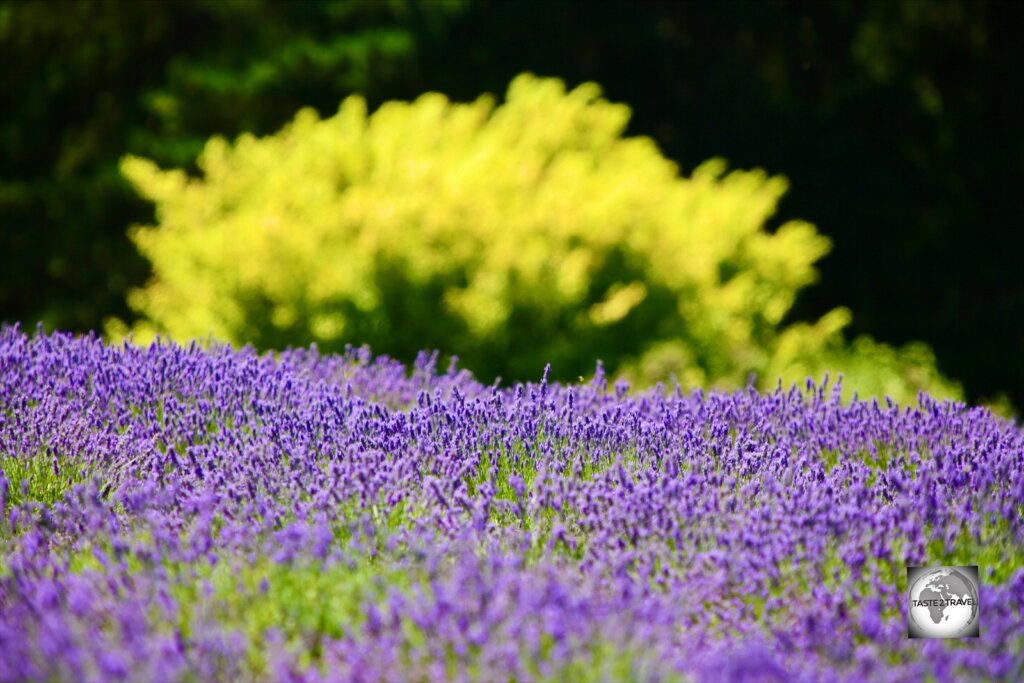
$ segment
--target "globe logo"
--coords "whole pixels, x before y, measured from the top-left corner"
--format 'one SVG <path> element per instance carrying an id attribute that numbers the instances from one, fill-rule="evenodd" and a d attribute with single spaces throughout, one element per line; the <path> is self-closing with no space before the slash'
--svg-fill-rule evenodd
<path id="1" fill-rule="evenodd" d="M 976 566 L 934 567 L 908 567 L 908 637 L 913 638 L 948 638 L 979 637 L 979 574 Z"/>

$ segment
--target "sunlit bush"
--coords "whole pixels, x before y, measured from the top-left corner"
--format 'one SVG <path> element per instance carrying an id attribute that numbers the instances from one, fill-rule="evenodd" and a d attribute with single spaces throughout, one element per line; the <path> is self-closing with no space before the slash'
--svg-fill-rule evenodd
<path id="1" fill-rule="evenodd" d="M 158 226 L 133 230 L 133 239 L 155 268 L 151 284 L 131 296 L 130 303 L 145 319 L 133 330 L 140 341 L 158 332 L 180 340 L 210 336 L 267 349 L 316 342 L 323 350 L 357 342 L 407 360 L 424 347 L 454 353 L 483 380 L 535 378 L 549 361 L 556 377 L 573 378 L 593 371 L 595 359 L 644 382 L 675 376 L 685 385 L 740 385 L 755 373 L 761 384 L 847 369 L 847 384 L 906 398 L 922 386 L 953 394 L 957 389 L 940 381 L 928 351 L 896 351 L 869 341 L 849 349 L 841 336 L 849 314 L 840 308 L 813 323 L 781 326 L 799 290 L 815 280 L 814 262 L 828 251 L 830 242 L 806 222 L 789 221 L 770 233 L 764 228 L 786 186 L 786 180 L 757 171 L 728 171 L 721 160 L 707 162 L 685 178 L 648 138 L 622 137 L 630 109 L 601 99 L 598 86 L 589 83 L 567 92 L 561 81 L 524 75 L 513 80 L 503 105 L 486 96 L 470 104 L 453 104 L 440 94 L 426 94 L 413 103 L 389 102 L 370 116 L 361 97 L 347 98 L 337 115 L 323 121 L 309 109 L 273 137 L 210 140 L 199 161 L 200 179 L 132 157 L 123 161 L 123 171 L 142 194 L 156 202 Z M 115 320 L 109 330 L 115 337 L 128 330 Z"/>

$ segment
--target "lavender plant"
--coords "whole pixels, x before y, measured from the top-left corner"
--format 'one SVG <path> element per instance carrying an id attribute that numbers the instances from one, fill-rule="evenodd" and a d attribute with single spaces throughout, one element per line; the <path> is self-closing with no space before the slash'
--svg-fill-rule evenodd
<path id="1" fill-rule="evenodd" d="M 1024 431 L 984 410 L 920 395 L 917 406 L 841 401 L 838 384 L 690 395 L 663 387 L 632 394 L 623 383 L 609 388 L 601 371 L 586 384 L 528 383 L 505 388 L 481 385 L 455 365 L 440 371 L 434 355 L 422 354 L 411 369 L 358 348 L 330 357 L 311 349 L 260 355 L 250 349 L 108 345 L 94 337 L 35 334 L 5 328 L 0 343 L 0 681 L 429 681 L 1014 680 L 1024 675 Z M 977 562 L 982 570 L 981 638 L 949 641 L 906 639 L 905 564 Z"/>

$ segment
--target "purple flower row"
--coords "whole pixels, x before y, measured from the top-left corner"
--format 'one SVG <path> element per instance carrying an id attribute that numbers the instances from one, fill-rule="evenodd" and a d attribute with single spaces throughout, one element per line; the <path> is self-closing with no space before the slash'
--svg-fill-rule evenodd
<path id="1" fill-rule="evenodd" d="M 248 349 L 108 346 L 96 338 L 24 333 L 7 327 L 0 339 L 0 682 L 27 680 L 746 680 L 1011 680 L 1024 672 L 1024 431 L 982 409 L 920 396 L 918 407 L 841 402 L 837 385 L 707 394 L 664 389 L 632 394 L 623 383 L 609 388 L 599 365 L 592 382 L 569 386 L 541 382 L 505 388 L 482 386 L 454 365 L 439 372 L 435 356 L 421 355 L 411 369 L 358 348 L 328 356 L 311 349 L 261 356 Z M 906 639 L 905 566 L 942 562 L 982 566 L 980 639 L 924 642 Z"/>

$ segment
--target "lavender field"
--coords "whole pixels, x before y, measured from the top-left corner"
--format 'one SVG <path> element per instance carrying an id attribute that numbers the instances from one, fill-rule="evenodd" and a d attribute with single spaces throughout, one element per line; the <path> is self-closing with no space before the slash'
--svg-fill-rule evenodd
<path id="1" fill-rule="evenodd" d="M 411 368 L 357 349 L 338 357 L 301 349 L 268 356 L 229 348 L 109 346 L 96 338 L 35 334 L 6 327 L 0 340 L 0 681 L 1013 681 L 1024 677 L 1024 430 L 986 410 L 920 396 L 917 406 L 840 401 L 836 385 L 781 387 L 772 392 L 686 393 L 666 386 L 639 393 L 597 377 L 575 385 L 537 383 L 491 388 L 425 354 Z M 978 564 L 982 578 L 979 639 L 908 640 L 905 566 L 933 563 Z"/>

